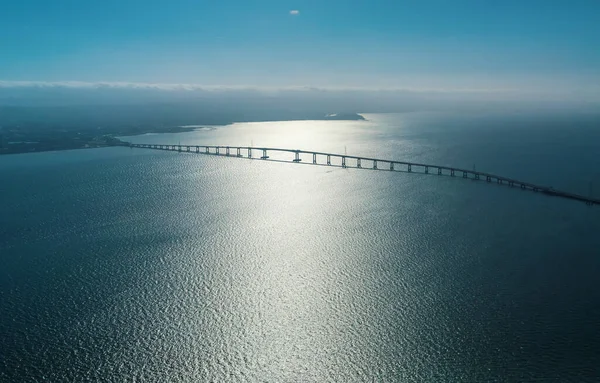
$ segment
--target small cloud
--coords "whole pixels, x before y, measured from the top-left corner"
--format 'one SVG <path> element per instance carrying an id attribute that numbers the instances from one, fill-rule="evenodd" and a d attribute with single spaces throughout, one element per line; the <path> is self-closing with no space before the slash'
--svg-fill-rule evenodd
<path id="1" fill-rule="evenodd" d="M 300 11 L 299 13 L 299 10 L 291 10 L 289 11 L 290 15 L 299 15 Z"/>

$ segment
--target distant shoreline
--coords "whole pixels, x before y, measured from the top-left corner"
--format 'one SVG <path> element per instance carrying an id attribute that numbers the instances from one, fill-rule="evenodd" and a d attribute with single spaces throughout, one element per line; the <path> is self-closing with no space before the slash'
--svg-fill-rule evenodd
<path id="1" fill-rule="evenodd" d="M 60 127 L 55 128 L 34 126 L 30 127 L 22 126 L 15 128 L 6 127 L 0 130 L 0 155 L 44 152 L 122 146 L 126 143 L 119 137 L 130 137 L 148 134 L 166 134 L 183 133 L 207 129 L 212 130 L 237 123 L 254 122 L 299 121 L 359 121 L 366 120 L 363 116 L 357 113 L 340 113 L 326 115 L 321 118 L 310 118 L 302 119 L 233 121 L 222 124 L 190 125 L 152 127 L 132 126 L 127 127 L 95 129 L 89 127 L 81 128 L 74 128 Z"/>

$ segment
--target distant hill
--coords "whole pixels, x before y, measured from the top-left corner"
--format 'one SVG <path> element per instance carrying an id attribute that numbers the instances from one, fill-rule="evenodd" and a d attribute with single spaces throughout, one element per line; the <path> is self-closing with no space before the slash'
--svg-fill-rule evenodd
<path id="1" fill-rule="evenodd" d="M 355 113 L 337 113 L 333 114 L 329 114 L 324 117 L 325 120 L 365 120 L 365 119 L 362 115 Z"/>

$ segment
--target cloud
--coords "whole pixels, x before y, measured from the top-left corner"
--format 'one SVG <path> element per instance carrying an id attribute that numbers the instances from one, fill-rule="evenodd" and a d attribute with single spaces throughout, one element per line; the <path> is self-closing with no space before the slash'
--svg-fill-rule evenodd
<path id="1" fill-rule="evenodd" d="M 299 15 L 300 11 L 299 13 L 299 10 L 291 10 L 289 11 L 290 15 Z"/>
<path id="2" fill-rule="evenodd" d="M 178 91 L 236 91 L 281 92 L 289 91 L 306 92 L 385 92 L 438 93 L 494 93 L 517 92 L 519 88 L 503 87 L 499 88 L 489 87 L 482 88 L 470 87 L 393 87 L 329 86 L 265 86 L 243 85 L 208 85 L 189 83 L 152 83 L 130 82 L 95 82 L 73 81 L 12 81 L 0 80 L 0 89 L 30 88 L 43 89 L 122 89 L 145 90 Z"/>

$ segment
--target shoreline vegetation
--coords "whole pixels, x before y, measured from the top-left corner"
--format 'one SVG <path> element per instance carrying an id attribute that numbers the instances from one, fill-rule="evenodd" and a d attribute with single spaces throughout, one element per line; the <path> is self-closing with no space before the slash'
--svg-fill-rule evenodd
<path id="1" fill-rule="evenodd" d="M 252 119 L 252 121 L 236 121 L 223 124 L 213 124 L 209 127 L 201 125 L 155 126 L 145 125 L 102 127 L 91 128 L 87 127 L 53 124 L 49 125 L 23 123 L 0 126 L 0 155 L 79 149 L 121 146 L 126 143 L 117 137 L 135 136 L 150 134 L 183 133 L 198 130 L 217 129 L 213 126 L 225 126 L 237 122 L 259 122 Z M 341 113 L 339 114 L 329 114 L 320 118 L 292 119 L 298 121 L 318 120 L 347 121 L 366 120 L 362 115 L 355 113 Z"/>

